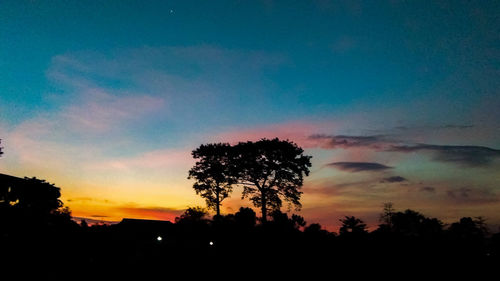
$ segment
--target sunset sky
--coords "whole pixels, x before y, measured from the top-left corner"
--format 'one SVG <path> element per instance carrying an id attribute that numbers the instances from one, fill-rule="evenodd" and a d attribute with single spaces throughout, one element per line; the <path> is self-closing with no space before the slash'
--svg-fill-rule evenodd
<path id="1" fill-rule="evenodd" d="M 384 202 L 393 202 L 398 210 L 413 209 L 450 223 L 464 216 L 484 216 L 490 225 L 499 227 L 500 220 L 500 1 L 167 1 L 8 1 L 0 1 L 0 136 L 5 153 L 0 159 L 0 173 L 45 179 L 61 188 L 64 203 L 71 208 L 73 216 L 116 222 L 124 218 L 173 219 L 189 206 L 206 205 L 195 193 L 187 174 L 194 161 L 189 153 L 202 143 L 243 141 L 277 137 L 294 141 L 313 157 L 311 173 L 304 183 L 301 215 L 310 223 L 317 222 L 331 230 L 336 230 L 343 215 L 355 215 L 375 227 Z M 231 197 L 223 202 L 223 213 L 236 212 L 240 206 L 252 206 L 248 200 L 241 200 L 241 190 L 237 188 Z"/>

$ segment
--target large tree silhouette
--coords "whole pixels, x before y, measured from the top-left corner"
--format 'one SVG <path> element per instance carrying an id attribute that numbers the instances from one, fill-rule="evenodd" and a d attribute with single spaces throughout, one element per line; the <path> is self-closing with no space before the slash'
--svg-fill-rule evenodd
<path id="1" fill-rule="evenodd" d="M 5 175 L 1 176 L 2 183 L 0 187 L 0 198 L 3 205 L 16 209 L 24 210 L 34 214 L 41 215 L 56 213 L 62 211 L 63 204 L 59 198 L 61 197 L 60 188 L 43 180 L 35 178 L 25 178 L 23 179 Z"/>
<path id="2" fill-rule="evenodd" d="M 422 214 L 418 212 L 413 210 L 408 209 L 403 212 L 396 212 L 392 214 L 392 227 L 391 231 L 400 235 L 411 237 L 423 237 L 439 235 L 442 232 L 443 224 L 439 219 L 427 217 Z"/>
<path id="3" fill-rule="evenodd" d="M 300 198 L 302 193 L 299 189 L 303 184 L 304 175 L 309 175 L 310 160 L 311 156 L 303 155 L 303 149 L 299 147 L 294 143 L 287 140 L 285 141 L 276 138 L 271 140 L 265 139 L 255 142 L 241 142 L 234 147 L 235 152 L 234 167 L 238 175 L 239 184 L 242 184 L 244 189 L 242 194 L 242 198 L 249 197 L 254 206 L 261 208 L 262 216 L 262 222 L 266 222 L 268 210 L 279 210 L 282 205 L 282 198 L 299 208 L 301 207 Z"/>
<path id="4" fill-rule="evenodd" d="M 220 207 L 223 200 L 229 196 L 232 190 L 232 185 L 236 183 L 236 178 L 234 175 L 234 168 L 231 168 L 232 163 L 231 150 L 232 152 L 230 144 L 220 143 L 210 144 L 202 145 L 191 153 L 194 159 L 198 159 L 194 167 L 189 172 L 188 179 L 195 179 L 196 181 L 193 186 L 197 194 L 198 194 L 206 200 L 207 207 L 216 211 L 217 216 L 220 216 Z"/>

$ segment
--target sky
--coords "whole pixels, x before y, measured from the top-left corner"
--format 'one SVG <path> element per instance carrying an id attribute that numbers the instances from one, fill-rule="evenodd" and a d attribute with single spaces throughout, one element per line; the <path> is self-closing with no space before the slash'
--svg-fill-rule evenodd
<path id="1" fill-rule="evenodd" d="M 311 172 L 303 184 L 302 208 L 299 212 L 284 206 L 283 210 L 300 214 L 310 223 L 318 222 L 330 230 L 337 230 L 342 216 L 355 215 L 375 228 L 384 202 L 393 202 L 397 210 L 413 209 L 449 223 L 465 216 L 483 216 L 491 226 L 499 227 L 500 221 L 500 1 L 166 1 L 17 1 L 1 0 L 0 5 L 0 133 L 4 154 L 0 159 L 0 173 L 45 179 L 61 188 L 63 203 L 71 208 L 73 216 L 106 221 L 136 218 L 173 220 L 189 206 L 204 205 L 204 200 L 196 195 L 186 175 L 194 163 L 190 152 L 203 143 L 243 141 L 277 137 L 295 142 L 313 157 Z M 241 190 L 236 188 L 232 196 L 223 202 L 222 213 L 231 213 L 252 203 L 241 199 Z"/>

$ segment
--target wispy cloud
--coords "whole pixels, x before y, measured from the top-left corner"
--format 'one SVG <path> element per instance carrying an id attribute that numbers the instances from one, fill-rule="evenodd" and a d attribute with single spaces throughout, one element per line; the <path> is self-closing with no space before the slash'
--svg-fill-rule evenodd
<path id="1" fill-rule="evenodd" d="M 358 136 L 336 135 L 315 134 L 308 136 L 312 140 L 320 141 L 319 145 L 324 148 L 328 148 L 332 149 L 339 148 L 363 147 L 367 147 L 375 149 L 382 149 L 388 143 L 393 143 L 388 141 L 386 136 L 382 135 Z"/>
<path id="2" fill-rule="evenodd" d="M 222 141 L 232 143 L 236 143 L 240 141 L 255 141 L 264 138 L 273 138 L 277 137 L 281 139 L 287 139 L 296 143 L 303 148 L 314 148 L 318 146 L 318 141 L 309 136 L 314 132 L 320 130 L 330 130 L 334 129 L 336 125 L 335 122 L 317 122 L 294 121 L 285 123 L 269 124 L 256 127 L 231 129 L 226 132 L 220 133 L 213 138 L 218 141 Z"/>
<path id="3" fill-rule="evenodd" d="M 394 168 L 393 167 L 387 166 L 379 163 L 361 162 L 333 162 L 335 163 L 330 163 L 326 166 L 330 166 L 338 169 L 343 171 L 352 172 L 374 171 L 384 171 L 390 169 Z"/>
<path id="4" fill-rule="evenodd" d="M 454 202 L 456 203 L 477 204 L 497 202 L 500 201 L 499 196 L 492 189 L 472 187 L 462 187 L 458 188 L 449 188 L 446 192 L 447 196 Z"/>
<path id="5" fill-rule="evenodd" d="M 132 122 L 144 117 L 148 114 L 154 114 L 160 110 L 164 109 L 165 104 L 165 100 L 161 98 L 145 95 L 114 95 L 106 92 L 101 89 L 88 89 L 80 94 L 78 104 L 74 103 L 64 108 L 56 119 L 68 121 L 67 128 L 76 131 L 102 133 L 118 127 L 124 127 L 128 125 Z"/>
<path id="6" fill-rule="evenodd" d="M 431 154 L 433 160 L 448 163 L 452 163 L 473 167 L 486 166 L 490 164 L 495 160 L 500 158 L 500 150 L 495 149 L 483 146 L 465 145 L 438 145 L 422 143 L 415 143 L 410 140 L 399 140 L 397 135 L 388 136 L 384 135 L 354 136 L 338 135 L 311 134 L 308 138 L 313 141 L 319 141 L 315 144 L 326 149 L 336 149 L 340 148 L 345 149 L 363 148 L 378 151 L 407 153 L 414 152 L 426 152 Z M 469 128 L 466 126 L 460 129 Z M 447 128 L 452 125 L 444 126 Z M 454 124 L 453 128 L 457 128 Z"/>
<path id="7" fill-rule="evenodd" d="M 467 166 L 484 166 L 489 164 L 496 159 L 500 159 L 500 150 L 479 146 L 467 146 L 445 145 L 415 144 L 417 145 L 393 145 L 388 151 L 404 152 L 405 153 L 422 151 L 433 153 L 433 158 L 438 161 L 454 163 Z"/>
<path id="8" fill-rule="evenodd" d="M 434 193 L 436 190 L 436 188 L 431 186 L 426 186 L 422 187 L 419 189 L 420 191 Z"/>
<path id="9" fill-rule="evenodd" d="M 148 173 L 160 171 L 179 170 L 187 171 L 194 163 L 194 161 L 191 155 L 191 150 L 182 148 L 178 149 L 170 149 L 154 150 L 127 157 L 107 157 L 98 161 L 87 162 L 84 166 L 85 170 L 96 172 L 98 171 L 103 172 L 124 172 L 139 171 Z"/>
<path id="10" fill-rule="evenodd" d="M 100 219 L 98 218 L 101 218 L 97 216 L 85 217 L 72 216 L 72 220 L 78 223 L 80 223 L 84 220 L 89 226 L 102 224 L 106 224 L 110 225 L 111 224 L 115 224 L 119 222 L 120 221 L 113 221 L 105 220 L 104 218 Z"/>
<path id="11" fill-rule="evenodd" d="M 407 179 L 403 177 L 399 176 L 393 176 L 385 178 L 384 178 L 379 182 L 384 183 L 391 183 L 402 182 L 407 181 Z"/>
<path id="12" fill-rule="evenodd" d="M 463 130 L 472 129 L 478 126 L 467 124 L 462 125 L 458 124 L 447 124 L 443 125 L 439 125 L 433 126 L 429 125 L 425 126 L 414 126 L 410 127 L 406 126 L 399 126 L 395 127 L 396 130 L 405 131 L 413 130 L 414 131 L 429 131 L 450 130 Z"/>

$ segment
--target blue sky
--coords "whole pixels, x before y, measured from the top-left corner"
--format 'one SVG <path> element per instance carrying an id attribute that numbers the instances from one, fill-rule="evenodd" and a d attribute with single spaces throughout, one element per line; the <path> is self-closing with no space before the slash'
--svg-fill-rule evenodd
<path id="1" fill-rule="evenodd" d="M 131 181 L 149 180 L 150 190 L 141 195 L 128 190 L 112 206 L 140 204 L 140 209 L 158 210 L 157 204 L 174 211 L 197 200 L 184 176 L 190 166 L 188 151 L 207 141 L 236 141 L 262 137 L 288 137 L 305 146 L 315 158 L 319 172 L 306 184 L 324 187 L 323 177 L 335 182 L 352 178 L 353 174 L 319 168 L 328 163 L 350 161 L 379 162 L 414 175 L 411 186 L 443 186 L 446 199 L 453 197 L 452 186 L 464 194 L 470 189 L 482 196 L 497 196 L 496 176 L 491 173 L 498 167 L 495 151 L 487 167 L 468 172 L 475 178 L 465 186 L 457 186 L 453 180 L 458 170 L 449 165 L 449 152 L 455 146 L 476 146 L 500 149 L 499 107 L 500 71 L 500 4 L 495 1 L 321 1 L 1 1 L 0 9 L 0 125 L 5 151 L 1 165 L 3 172 L 48 178 L 67 190 L 67 199 L 99 197 L 92 192 L 109 183 L 120 188 L 125 166 Z M 401 159 L 402 152 L 379 151 L 372 143 L 339 148 L 318 143 L 311 144 L 309 135 L 336 136 L 386 136 L 375 140 L 380 144 L 439 145 L 448 147 L 414 147 L 412 153 L 423 154 L 413 159 Z M 430 197 L 412 205 L 410 196 L 387 190 L 385 197 L 367 198 L 355 192 L 357 185 L 344 202 L 371 202 L 363 213 L 369 221 L 378 201 L 403 198 L 401 208 L 415 206 L 434 214 Z M 166 202 L 134 201 L 138 197 L 147 198 L 170 188 L 163 186 L 167 182 L 175 183 L 175 200 Z M 343 198 L 332 195 L 331 202 L 321 203 L 305 193 L 305 212 L 320 205 L 329 210 Z M 91 216 L 81 210 L 92 205 L 88 200 L 78 205 L 71 200 L 75 214 Z M 319 212 L 308 216 L 327 224 L 337 219 Z M 62 163 L 82 163 L 69 168 L 62 164 L 40 164 L 48 157 Z M 430 176 L 433 164 L 442 167 L 443 175 Z M 360 210 L 360 205 L 346 203 L 345 212 Z M 159 165 L 145 169 L 145 158 Z M 184 163 L 176 166 L 160 155 Z M 379 178 L 370 173 L 367 178 L 380 184 Z M 487 201 L 494 211 L 498 211 L 498 204 Z M 117 213 L 102 205 L 101 212 Z M 171 168 L 174 172 L 163 175 L 160 171 Z M 464 153 L 483 153 L 473 149 Z"/>

